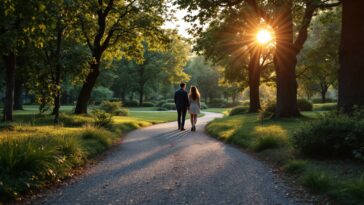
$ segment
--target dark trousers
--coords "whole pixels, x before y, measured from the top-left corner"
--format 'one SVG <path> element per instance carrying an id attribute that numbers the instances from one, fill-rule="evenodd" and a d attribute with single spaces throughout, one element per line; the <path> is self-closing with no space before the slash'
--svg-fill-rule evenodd
<path id="1" fill-rule="evenodd" d="M 183 108 L 181 109 L 177 109 L 178 115 L 178 128 L 180 129 L 184 128 L 185 121 L 187 110 L 187 108 Z"/>

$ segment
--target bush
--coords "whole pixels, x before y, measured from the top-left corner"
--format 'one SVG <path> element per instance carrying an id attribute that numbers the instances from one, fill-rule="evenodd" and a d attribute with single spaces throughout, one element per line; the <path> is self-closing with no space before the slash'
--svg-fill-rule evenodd
<path id="1" fill-rule="evenodd" d="M 248 108 L 246 107 L 240 106 L 242 107 L 237 107 L 232 109 L 229 114 L 229 116 L 238 115 L 246 113 L 248 110 Z"/>
<path id="2" fill-rule="evenodd" d="M 298 174 L 304 172 L 307 166 L 307 161 L 303 160 L 290 160 L 284 165 L 283 170 L 287 172 L 288 173 L 294 174 Z"/>
<path id="3" fill-rule="evenodd" d="M 227 103 L 228 102 L 224 99 L 218 98 L 217 99 L 213 99 L 209 102 L 206 104 L 210 107 L 217 108 L 222 108 L 226 107 Z"/>
<path id="4" fill-rule="evenodd" d="M 208 109 L 208 105 L 207 107 L 206 103 L 202 102 L 200 102 L 201 109 L 203 110 L 204 109 Z"/>
<path id="5" fill-rule="evenodd" d="M 293 143 L 297 150 L 298 150 L 305 155 L 313 157 L 355 157 L 360 158 L 364 153 L 362 149 L 364 146 L 364 120 L 359 117 L 350 117 L 345 115 L 334 113 L 330 113 L 322 116 L 318 119 L 307 123 L 293 135 Z"/>
<path id="6" fill-rule="evenodd" d="M 123 103 L 125 107 L 135 107 L 139 106 L 139 102 L 136 100 L 129 100 L 131 101 L 127 101 Z"/>
<path id="7" fill-rule="evenodd" d="M 297 102 L 297 106 L 300 111 L 312 111 L 313 107 L 313 104 L 309 101 L 305 99 L 298 99 Z"/>
<path id="8" fill-rule="evenodd" d="M 106 99 L 111 99 L 113 95 L 113 91 L 108 88 L 100 86 L 97 87 L 92 90 L 91 97 L 91 99 L 97 104 L 98 104 L 102 101 Z"/>
<path id="9" fill-rule="evenodd" d="M 159 107 L 158 106 L 157 111 L 168 111 L 168 109 L 163 107 Z"/>
<path id="10" fill-rule="evenodd" d="M 155 104 L 151 102 L 145 102 L 141 105 L 144 107 L 155 107 Z"/>
<path id="11" fill-rule="evenodd" d="M 262 107 L 259 112 L 258 118 L 261 120 L 267 119 L 272 117 L 274 115 L 276 107 L 276 102 L 274 101 L 269 101 L 265 103 L 262 106 Z"/>
<path id="12" fill-rule="evenodd" d="M 161 106 L 164 108 L 170 110 L 176 110 L 176 108 L 175 103 L 166 103 Z"/>
<path id="13" fill-rule="evenodd" d="M 317 171 L 310 171 L 303 177 L 302 182 L 305 187 L 311 192 L 315 194 L 321 193 L 325 193 L 330 189 L 332 185 L 332 180 L 331 182 L 330 177 L 325 174 L 325 173 Z"/>
<path id="14" fill-rule="evenodd" d="M 109 127 L 112 123 L 112 115 L 102 110 L 96 109 L 95 108 L 92 112 L 92 114 L 94 118 L 94 122 L 95 126 L 102 127 Z"/>
<path id="15" fill-rule="evenodd" d="M 225 106 L 225 108 L 231 108 L 241 105 L 241 103 L 239 102 L 228 102 Z"/>
<path id="16" fill-rule="evenodd" d="M 337 99 L 327 98 L 326 97 L 326 102 L 324 103 L 333 103 L 337 102 Z M 312 103 L 322 103 L 322 99 L 320 98 L 314 98 L 310 101 L 312 101 Z"/>
<path id="17" fill-rule="evenodd" d="M 168 102 L 164 100 L 160 100 L 162 101 L 157 102 L 155 106 L 157 107 L 161 107 L 161 106 L 166 103 Z"/>
<path id="18" fill-rule="evenodd" d="M 117 110 L 113 113 L 115 116 L 128 116 L 129 114 L 129 110 L 124 108 L 121 108 Z"/>
<path id="19" fill-rule="evenodd" d="M 102 101 L 101 106 L 100 104 L 100 109 L 110 114 L 113 114 L 114 112 L 122 107 L 122 105 L 121 101 L 116 102 L 106 101 Z"/>

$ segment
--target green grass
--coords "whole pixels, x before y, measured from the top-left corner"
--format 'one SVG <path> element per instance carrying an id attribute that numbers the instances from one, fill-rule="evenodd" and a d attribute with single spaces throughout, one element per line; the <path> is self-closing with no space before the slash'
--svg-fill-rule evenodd
<path id="1" fill-rule="evenodd" d="M 62 112 L 60 116 L 61 125 L 53 126 L 53 116 L 48 114 L 38 115 L 38 111 L 37 106 L 24 106 L 25 110 L 14 112 L 14 122 L 8 123 L 0 123 L 0 201 L 7 201 L 18 197 L 22 194 L 31 190 L 45 187 L 49 184 L 66 178 L 72 176 L 72 170 L 76 167 L 81 166 L 88 161 L 112 146 L 120 137 L 123 133 L 142 127 L 148 126 L 157 123 L 172 121 L 176 119 L 176 112 L 148 112 L 145 108 L 131 110 L 128 116 L 113 116 L 111 125 L 104 128 L 94 126 L 94 118 L 90 115 L 72 115 L 73 106 L 62 106 Z"/>
<path id="2" fill-rule="evenodd" d="M 210 108 L 202 110 L 208 112 L 220 113 L 226 115 L 228 115 L 229 111 L 230 113 L 231 108 Z"/>
<path id="3" fill-rule="evenodd" d="M 332 161 L 328 160 L 299 159 L 297 153 L 291 143 L 291 139 L 294 132 L 300 128 L 303 123 L 314 119 L 328 111 L 322 110 L 323 111 L 302 112 L 302 117 L 291 119 L 274 120 L 274 119 L 260 121 L 257 114 L 250 113 L 231 116 L 225 116 L 224 118 L 216 119 L 208 124 L 206 130 L 213 136 L 228 143 L 232 143 L 257 153 L 257 156 L 273 162 L 282 167 L 282 170 L 290 174 L 297 176 L 299 182 L 308 190 L 313 193 L 328 196 L 341 204 L 364 204 L 364 164 L 359 162 L 351 162 L 339 160 Z"/>

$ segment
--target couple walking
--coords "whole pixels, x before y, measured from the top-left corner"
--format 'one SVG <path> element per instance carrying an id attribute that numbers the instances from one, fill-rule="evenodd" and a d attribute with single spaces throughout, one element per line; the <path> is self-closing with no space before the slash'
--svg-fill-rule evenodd
<path id="1" fill-rule="evenodd" d="M 186 86 L 185 82 L 180 84 L 180 89 L 175 92 L 174 99 L 178 115 L 178 129 L 182 131 L 185 130 L 184 126 L 185 122 L 185 118 L 188 110 L 190 115 L 191 125 L 191 131 L 196 131 L 197 115 L 200 114 L 200 94 L 196 86 L 192 86 L 190 87 L 190 91 L 188 94 L 186 90 Z"/>

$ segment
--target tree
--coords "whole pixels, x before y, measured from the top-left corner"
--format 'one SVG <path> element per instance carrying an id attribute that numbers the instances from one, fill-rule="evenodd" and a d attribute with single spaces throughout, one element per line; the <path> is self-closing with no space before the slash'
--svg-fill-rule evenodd
<path id="1" fill-rule="evenodd" d="M 255 17 L 257 16 L 247 15 L 249 11 L 242 9 L 237 12 L 227 16 L 223 22 L 215 22 L 211 23 L 209 29 L 203 32 L 197 42 L 196 50 L 200 52 L 213 62 L 224 67 L 225 69 L 225 80 L 232 83 L 244 84 L 246 81 L 249 86 L 249 95 L 250 101 L 249 112 L 258 112 L 260 108 L 260 103 L 259 90 L 261 74 L 269 64 L 273 50 L 273 44 L 269 45 L 266 45 L 266 48 L 256 43 L 256 33 L 258 29 L 267 27 L 266 23 L 262 23 Z M 221 52 L 223 50 L 226 52 Z"/>
<path id="2" fill-rule="evenodd" d="M 142 41 L 150 42 L 152 47 L 166 39 L 160 27 L 163 23 L 162 15 L 165 13 L 164 0 L 158 0 L 153 1 L 143 0 L 116 1 L 112 0 L 105 1 L 101 0 L 93 0 L 91 1 L 80 1 L 79 6 L 78 18 L 81 26 L 82 34 L 91 52 L 92 59 L 89 62 L 90 67 L 89 72 L 81 89 L 75 110 L 75 114 L 87 113 L 87 104 L 90 98 L 92 90 L 100 73 L 100 64 L 103 58 L 112 58 L 116 57 L 120 58 L 124 57 L 130 59 L 142 59 L 143 49 Z"/>
<path id="3" fill-rule="evenodd" d="M 297 107 L 297 86 L 295 69 L 297 62 L 297 56 L 302 48 L 307 38 L 307 30 L 315 11 L 321 8 L 328 8 L 339 5 L 340 2 L 329 3 L 332 1 L 320 0 L 309 0 L 304 2 L 289 0 L 272 1 L 244 0 L 230 1 L 222 0 L 214 1 L 198 0 L 194 1 L 182 0 L 178 0 L 177 3 L 182 8 L 187 8 L 192 13 L 185 18 L 192 22 L 198 20 L 203 25 L 212 19 L 219 19 L 221 14 L 224 15 L 246 7 L 251 8 L 255 15 L 259 16 L 272 27 L 275 32 L 276 46 L 274 57 L 274 62 L 276 74 L 277 94 L 277 102 L 276 106 L 275 117 L 293 117 L 299 115 Z M 195 28 L 197 36 L 202 31 L 202 27 L 195 24 L 198 28 Z M 195 16 L 191 10 L 199 10 Z"/>
<path id="4" fill-rule="evenodd" d="M 138 62 L 134 61 L 129 62 L 128 67 L 129 73 L 124 73 L 135 81 L 137 85 L 137 90 L 139 94 L 139 104 L 142 105 L 144 99 L 145 87 L 147 84 L 151 85 L 155 82 L 159 81 L 165 83 L 170 84 L 178 80 L 181 81 L 187 81 L 190 77 L 182 71 L 187 62 L 187 58 L 189 54 L 188 44 L 187 44 L 180 39 L 175 34 L 171 34 L 171 36 L 175 35 L 174 36 L 171 42 L 167 46 L 166 50 L 162 51 L 156 51 L 150 50 L 148 44 L 145 44 L 144 58 L 143 62 L 138 64 Z"/>
<path id="5" fill-rule="evenodd" d="M 341 21 L 340 14 L 340 9 L 336 9 L 331 12 L 323 12 L 314 19 L 310 30 L 310 34 L 306 44 L 299 57 L 300 62 L 298 68 L 300 86 L 304 87 L 308 96 L 311 96 L 312 91 L 320 93 L 323 103 L 326 103 L 326 94 L 330 86 L 334 86 L 336 84 L 338 77 L 338 69 L 339 65 L 338 58 L 338 53 Z"/>
<path id="6" fill-rule="evenodd" d="M 18 53 L 18 49 L 22 47 L 27 43 L 33 43 L 39 47 L 42 47 L 42 42 L 33 34 L 46 28 L 44 24 L 36 24 L 38 19 L 33 17 L 43 12 L 45 8 L 42 2 L 30 0 L 28 1 L 18 1 L 2 0 L 0 3 L 0 45 L 2 49 L 1 53 L 5 69 L 5 81 L 6 87 L 3 120 L 8 121 L 13 120 L 14 91 L 15 85 L 16 57 Z"/>
<path id="7" fill-rule="evenodd" d="M 363 79 L 364 73 L 364 49 L 363 51 L 364 43 L 364 24 L 362 20 L 364 17 L 363 7 L 364 9 L 364 1 L 360 0 L 343 0 L 342 13 L 342 32 L 340 46 L 340 54 L 339 61 L 340 59 L 339 78 L 339 92 L 338 103 L 339 107 L 343 109 L 344 112 L 351 113 L 355 105 L 360 106 L 364 106 L 364 83 Z"/>

